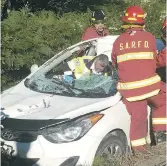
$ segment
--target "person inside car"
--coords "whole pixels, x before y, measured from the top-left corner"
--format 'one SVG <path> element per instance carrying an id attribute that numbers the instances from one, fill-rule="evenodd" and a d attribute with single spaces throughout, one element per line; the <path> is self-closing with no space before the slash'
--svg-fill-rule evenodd
<path id="1" fill-rule="evenodd" d="M 74 77 L 78 79 L 79 78 L 84 75 L 95 74 L 112 75 L 112 68 L 110 67 L 111 63 L 110 64 L 108 56 L 104 54 L 101 54 L 95 57 L 93 55 L 92 57 L 88 56 L 75 58 L 68 62 L 69 67 L 73 73 Z"/>
<path id="2" fill-rule="evenodd" d="M 91 60 L 91 61 L 86 64 L 86 67 L 85 74 L 87 70 L 89 73 L 98 74 L 105 75 L 107 76 L 112 75 L 112 69 L 111 62 L 109 60 L 108 56 L 104 54 L 101 54 L 99 55 Z"/>
<path id="3" fill-rule="evenodd" d="M 90 19 L 91 26 L 85 29 L 82 36 L 82 41 L 95 38 L 103 37 L 109 35 L 109 31 L 105 25 L 105 20 L 106 18 L 104 12 L 101 10 L 97 10 L 92 13 L 91 21 Z"/>

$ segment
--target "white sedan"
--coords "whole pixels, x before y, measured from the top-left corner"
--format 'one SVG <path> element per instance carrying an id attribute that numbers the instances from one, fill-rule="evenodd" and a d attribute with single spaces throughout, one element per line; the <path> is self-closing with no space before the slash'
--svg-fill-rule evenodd
<path id="1" fill-rule="evenodd" d="M 27 77 L 15 86 L 5 91 L 1 94 L 1 109 L 2 113 L 1 118 L 3 118 L 1 126 L 2 127 L 1 138 L 4 142 L 6 147 L 13 147 L 11 154 L 16 157 L 14 161 L 16 165 L 25 166 L 51 166 L 79 166 L 92 165 L 96 156 L 115 156 L 126 153 L 130 148 L 129 134 L 130 118 L 124 105 L 121 100 L 121 96 L 116 90 L 116 86 L 117 80 L 111 76 L 95 75 L 90 75 L 89 77 L 78 79 L 74 79 L 72 83 L 65 80 L 63 75 L 66 71 L 67 62 L 78 55 L 78 52 L 83 51 L 85 56 L 88 55 L 95 56 L 104 53 L 110 57 L 113 43 L 118 36 L 110 36 L 102 38 L 81 42 L 66 49 L 57 54 L 38 68 L 32 68 L 32 73 Z"/>

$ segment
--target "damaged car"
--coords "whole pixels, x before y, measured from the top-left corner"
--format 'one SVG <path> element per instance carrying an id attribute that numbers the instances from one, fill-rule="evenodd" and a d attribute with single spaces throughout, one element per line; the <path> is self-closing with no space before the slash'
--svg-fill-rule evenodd
<path id="1" fill-rule="evenodd" d="M 34 64 L 31 69 L 32 73 L 15 86 L 4 91 L 1 95 L 1 139 L 4 149 L 6 148 L 8 153 L 13 159 L 11 164 L 29 166 L 79 166 L 92 165 L 95 159 L 100 156 L 109 158 L 125 154 L 130 148 L 129 134 L 130 118 L 125 106 L 121 100 L 122 96 L 116 91 L 117 77 L 113 74 L 108 76 L 93 74 L 75 79 L 71 79 L 69 75 L 68 62 L 74 58 L 81 56 L 97 56 L 102 53 L 108 56 L 111 61 L 112 44 L 118 36 L 108 36 L 103 38 L 87 40 L 76 44 L 60 52 L 39 67 Z"/>

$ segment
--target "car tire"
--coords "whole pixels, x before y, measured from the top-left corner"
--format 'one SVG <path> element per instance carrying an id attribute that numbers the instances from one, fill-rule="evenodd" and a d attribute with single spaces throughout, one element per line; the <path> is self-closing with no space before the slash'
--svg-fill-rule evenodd
<path id="1" fill-rule="evenodd" d="M 99 156 L 103 157 L 107 149 L 110 153 L 111 151 L 110 157 L 108 156 L 109 158 L 121 156 L 125 154 L 126 152 L 126 141 L 117 136 L 110 134 L 108 134 L 102 141 L 99 146 L 96 152 L 96 153 L 95 157 L 99 157 Z M 115 152 L 115 155 L 113 149 L 110 148 L 116 148 L 116 146 L 118 151 L 116 153 L 116 151 L 115 149 L 116 154 Z M 112 153 L 113 151 L 113 155 Z M 108 154 L 109 156 L 109 153 Z"/>

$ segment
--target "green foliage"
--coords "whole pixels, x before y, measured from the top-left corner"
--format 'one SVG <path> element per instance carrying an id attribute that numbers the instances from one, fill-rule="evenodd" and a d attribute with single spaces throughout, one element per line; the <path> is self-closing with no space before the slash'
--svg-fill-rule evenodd
<path id="1" fill-rule="evenodd" d="M 75 12 L 71 12 L 67 13 L 60 17 L 51 11 L 42 10 L 38 12 L 34 13 L 30 13 L 27 8 L 23 8 L 22 10 L 18 11 L 14 11 L 10 12 L 8 18 L 2 21 L 1 25 L 2 37 L 2 43 L 1 58 L 2 70 L 5 72 L 11 70 L 18 70 L 24 66 L 28 68 L 35 63 L 40 65 L 55 54 L 65 48 L 80 41 L 82 33 L 85 27 L 88 26 L 90 17 L 90 10 L 84 13 Z M 146 12 L 147 12 L 146 29 L 151 32 L 157 37 L 161 37 L 161 31 L 160 31 L 162 22 L 161 18 L 162 14 L 165 10 L 165 0 L 153 0 L 144 4 L 142 0 L 127 0 L 126 2 L 123 0 L 105 0 L 105 4 L 94 6 L 97 8 L 103 9 L 106 14 L 107 18 L 106 23 L 110 30 L 111 34 L 121 34 L 121 17 L 124 13 L 123 12 L 129 5 L 133 4 L 137 4 L 142 5 Z M 3 75 L 2 81 L 2 85 L 6 83 L 7 77 Z"/>
<path id="2" fill-rule="evenodd" d="M 23 7 L 28 7 L 32 12 L 44 10 L 48 10 L 53 11 L 60 15 L 64 14 L 64 13 L 77 11 L 78 12 L 86 12 L 88 8 L 89 9 L 93 10 L 97 5 L 102 5 L 107 3 L 111 1 L 109 0 L 73 0 L 43 0 L 45 1 L 37 0 L 5 0 L 11 3 L 11 7 L 14 9 L 20 9 Z"/>
<path id="3" fill-rule="evenodd" d="M 128 0 L 128 4 L 131 5 L 131 4 L 138 5 L 142 6 L 142 7 L 147 14 L 146 21 L 146 30 L 152 33 L 158 38 L 160 38 L 162 34 L 161 30 L 162 26 L 161 26 L 164 19 L 166 15 L 166 0 L 133 0 L 133 3 L 132 0 Z M 148 1 L 147 3 L 144 1 Z"/>
<path id="4" fill-rule="evenodd" d="M 76 13 L 69 14 L 65 14 L 63 18 L 58 18 L 53 12 L 43 11 L 37 13 L 33 15 L 29 15 L 29 13 L 24 9 L 20 11 L 15 11 L 11 12 L 8 18 L 2 22 L 2 61 L 5 67 L 5 70 L 10 69 L 18 69 L 24 65 L 27 65 L 29 68 L 34 62 L 40 65 L 56 53 L 70 45 L 80 41 L 81 35 L 83 28 L 84 24 L 88 18 L 88 14 L 74 14 Z"/>
<path id="5" fill-rule="evenodd" d="M 4 8 L 5 0 L 1 0 L 0 4 L 1 2 L 1 9 L 2 11 L 3 6 Z"/>

